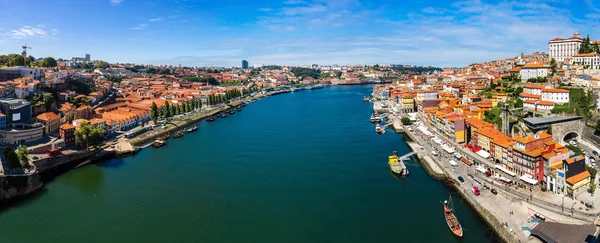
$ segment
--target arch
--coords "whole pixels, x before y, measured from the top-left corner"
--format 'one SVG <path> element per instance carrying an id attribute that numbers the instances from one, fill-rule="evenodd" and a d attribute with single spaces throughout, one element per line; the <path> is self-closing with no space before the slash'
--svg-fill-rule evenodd
<path id="1" fill-rule="evenodd" d="M 567 142 L 573 139 L 577 139 L 581 137 L 581 136 L 578 132 L 574 131 L 570 131 L 566 133 L 563 137 L 562 141 Z"/>

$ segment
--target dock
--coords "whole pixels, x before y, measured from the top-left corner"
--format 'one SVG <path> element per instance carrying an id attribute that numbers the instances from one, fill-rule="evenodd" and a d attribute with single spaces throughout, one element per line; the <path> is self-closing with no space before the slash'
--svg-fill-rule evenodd
<path id="1" fill-rule="evenodd" d="M 428 150 L 426 150 L 419 144 L 415 142 L 408 141 L 406 142 L 411 149 L 417 156 L 419 159 L 420 163 L 428 174 L 433 178 L 439 180 L 444 180 L 447 176 L 437 163 L 432 159 L 428 153 Z"/>

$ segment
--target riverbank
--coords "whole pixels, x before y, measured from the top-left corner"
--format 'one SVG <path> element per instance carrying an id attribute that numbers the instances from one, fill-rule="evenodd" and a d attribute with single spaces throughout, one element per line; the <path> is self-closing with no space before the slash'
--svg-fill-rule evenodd
<path id="1" fill-rule="evenodd" d="M 169 124 L 167 128 L 163 129 L 157 126 L 152 130 L 127 140 L 127 142 L 131 144 L 134 150 L 138 149 L 144 145 L 160 137 L 163 137 L 177 131 L 201 121 L 209 117 L 225 111 L 242 104 L 247 104 L 256 100 L 261 99 L 269 95 L 260 94 L 253 97 L 235 101 L 227 105 L 223 105 L 218 107 L 212 107 L 191 116 L 182 120 L 174 121 Z M 123 154 L 127 154 L 127 151 L 120 151 L 117 153 Z M 133 150 L 128 152 L 134 152 Z"/>
<path id="2" fill-rule="evenodd" d="M 527 242 L 527 237 L 520 237 L 514 233 L 516 229 L 512 229 L 507 227 L 503 227 L 501 222 L 508 222 L 509 219 L 503 217 L 499 214 L 492 213 L 489 205 L 487 206 L 480 203 L 474 198 L 471 191 L 466 188 L 461 188 L 460 184 L 452 182 L 448 182 L 452 187 L 479 215 L 494 231 L 499 236 L 506 242 Z M 421 164 L 426 171 L 433 179 L 440 180 L 448 178 L 456 178 L 457 176 L 453 175 L 452 171 L 447 170 L 439 160 L 437 157 L 432 157 L 427 154 L 430 150 L 425 150 L 422 144 L 418 144 L 421 139 L 412 133 L 404 129 L 406 135 L 410 137 L 413 142 L 406 142 L 413 150 L 422 151 L 418 153 L 426 159 L 420 160 Z M 511 215 L 506 213 L 503 215 Z"/>

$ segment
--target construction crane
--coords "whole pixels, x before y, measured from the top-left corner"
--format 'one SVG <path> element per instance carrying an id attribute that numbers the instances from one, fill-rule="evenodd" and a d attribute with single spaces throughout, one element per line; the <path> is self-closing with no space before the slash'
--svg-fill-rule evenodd
<path id="1" fill-rule="evenodd" d="M 505 135 L 510 135 L 510 130 L 509 132 L 510 126 L 509 115 L 515 115 L 515 111 L 519 111 L 523 110 L 523 107 L 519 108 L 510 109 L 509 105 L 508 104 L 504 104 L 502 110 L 502 131 L 504 134 Z"/>
<path id="2" fill-rule="evenodd" d="M 24 66 L 27 66 L 27 49 L 33 49 L 29 46 L 26 45 L 22 46 L 23 50 L 22 54 L 24 59 Z"/>

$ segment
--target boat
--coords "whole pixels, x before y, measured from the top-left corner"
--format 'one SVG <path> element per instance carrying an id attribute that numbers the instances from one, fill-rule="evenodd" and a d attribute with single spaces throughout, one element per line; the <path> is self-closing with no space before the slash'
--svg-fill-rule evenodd
<path id="1" fill-rule="evenodd" d="M 156 148 L 164 146 L 166 144 L 165 140 L 161 139 L 157 139 L 152 143 L 153 147 L 155 147 Z"/>
<path id="2" fill-rule="evenodd" d="M 235 109 L 233 108 L 232 108 L 229 110 L 229 114 L 234 114 L 235 113 Z"/>
<path id="3" fill-rule="evenodd" d="M 383 127 L 378 124 L 377 123 L 376 129 L 376 133 L 380 133 L 379 134 L 383 133 L 384 130 Z"/>
<path id="4" fill-rule="evenodd" d="M 449 228 L 452 232 L 455 235 L 459 237 L 463 237 L 463 231 L 462 227 L 454 213 L 451 196 L 450 196 L 449 200 L 444 201 L 443 205 L 444 209 L 444 213 L 445 219 Z"/>
<path id="5" fill-rule="evenodd" d="M 193 127 L 186 129 L 186 132 L 190 133 L 188 132 L 193 132 L 197 130 L 198 129 L 197 125 L 194 125 Z"/>
<path id="6" fill-rule="evenodd" d="M 185 133 L 181 130 L 177 131 L 173 136 L 173 138 L 178 138 L 183 136 L 184 134 Z"/>
<path id="7" fill-rule="evenodd" d="M 374 116 L 376 122 L 381 122 L 381 118 L 382 119 L 380 115 L 377 113 L 375 113 Z"/>
<path id="8" fill-rule="evenodd" d="M 227 113 L 226 112 L 222 112 L 220 116 L 221 118 L 225 118 L 227 115 Z"/>
<path id="9" fill-rule="evenodd" d="M 368 102 L 370 100 L 365 96 L 363 96 L 363 100 L 364 102 Z"/>
<path id="10" fill-rule="evenodd" d="M 398 175 L 402 175 L 402 171 L 403 171 L 400 161 L 398 159 L 398 155 L 397 151 L 393 151 L 393 155 L 388 157 L 388 164 L 390 169 L 394 174 Z"/>
<path id="11" fill-rule="evenodd" d="M 313 86 L 310 88 L 314 90 L 315 89 L 320 89 L 324 88 L 324 86 L 320 84 Z"/>
<path id="12" fill-rule="evenodd" d="M 370 118 L 371 123 L 375 123 L 376 121 L 374 116 L 372 114 Z"/>
<path id="13" fill-rule="evenodd" d="M 241 112 L 242 110 L 241 111 L 241 106 L 239 106 L 236 108 L 236 112 Z"/>
<path id="14" fill-rule="evenodd" d="M 210 122 L 214 121 L 215 120 L 214 116 L 209 116 L 211 117 L 207 118 L 207 121 Z"/>

